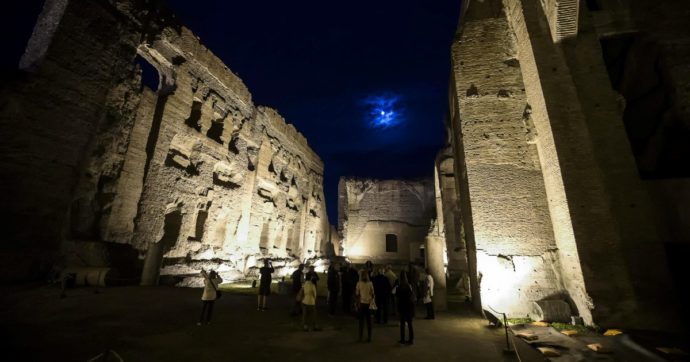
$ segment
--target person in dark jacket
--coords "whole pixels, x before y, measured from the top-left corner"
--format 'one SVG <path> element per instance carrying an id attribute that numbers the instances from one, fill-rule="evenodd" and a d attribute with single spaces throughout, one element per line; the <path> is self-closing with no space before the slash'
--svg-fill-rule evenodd
<path id="1" fill-rule="evenodd" d="M 416 295 L 413 288 L 408 281 L 408 273 L 404 271 L 401 271 L 399 279 L 399 285 L 395 290 L 400 321 L 400 339 L 398 343 L 412 345 L 414 340 L 414 333 L 412 321 L 414 315 L 416 299 Z M 405 340 L 405 324 L 407 324 L 409 333 L 409 339 Z"/>
<path id="2" fill-rule="evenodd" d="M 309 267 L 309 271 L 306 274 L 306 280 L 309 280 L 316 279 L 316 281 L 314 281 L 314 284 L 317 285 L 319 279 L 320 279 L 318 275 L 315 270 L 315 268 L 313 265 Z"/>
<path id="3" fill-rule="evenodd" d="M 351 263 L 349 266 L 348 273 L 351 284 L 350 285 L 350 295 L 353 296 L 355 295 L 356 287 L 357 284 L 360 280 L 360 274 L 354 266 Z M 357 308 L 359 307 L 359 303 L 353 298 L 350 309 L 357 313 Z"/>
<path id="4" fill-rule="evenodd" d="M 410 261 L 408 268 L 408 281 L 416 295 L 420 295 L 420 276 L 418 271 L 415 265 L 411 262 Z"/>
<path id="5" fill-rule="evenodd" d="M 338 295 L 340 290 L 340 277 L 336 267 L 333 263 L 329 267 L 327 276 L 328 298 L 329 314 L 334 315 L 336 310 L 337 302 Z"/>
<path id="6" fill-rule="evenodd" d="M 374 268 L 373 263 L 369 260 L 368 259 L 365 263 L 365 270 L 366 270 L 370 280 L 373 277 L 374 273 Z"/>
<path id="7" fill-rule="evenodd" d="M 388 279 L 384 274 L 385 273 L 384 269 L 380 269 L 375 272 L 372 282 L 374 287 L 375 295 L 375 301 L 378 308 L 375 312 L 375 322 L 378 324 L 382 323 L 387 325 L 389 310 L 388 312 L 389 302 L 391 295 L 391 291 L 392 289 Z"/>
<path id="8" fill-rule="evenodd" d="M 302 309 L 301 302 L 296 300 L 297 295 L 301 289 L 302 285 L 305 280 L 304 272 L 303 272 L 305 265 L 301 263 L 298 268 L 293 272 L 291 276 L 292 286 L 292 293 L 295 300 L 295 303 L 293 307 L 292 315 L 298 315 L 302 313 Z"/>
<path id="9" fill-rule="evenodd" d="M 353 286 L 357 283 L 351 279 L 351 274 L 349 273 L 350 265 L 351 264 L 347 263 L 341 267 L 341 276 L 342 288 L 341 292 L 343 313 L 347 314 L 351 313 Z"/>
<path id="10" fill-rule="evenodd" d="M 259 269 L 260 277 L 260 281 L 257 310 L 262 311 L 267 310 L 266 305 L 267 298 L 270 294 L 270 290 L 272 279 L 272 273 L 275 271 L 273 267 L 270 259 L 264 259 L 264 266 Z"/>

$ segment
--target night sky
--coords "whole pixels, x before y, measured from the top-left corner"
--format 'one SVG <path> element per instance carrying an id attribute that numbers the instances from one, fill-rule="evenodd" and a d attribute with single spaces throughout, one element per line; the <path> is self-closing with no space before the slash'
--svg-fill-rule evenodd
<path id="1" fill-rule="evenodd" d="M 301 132 L 325 163 L 325 193 L 330 223 L 337 223 L 337 181 L 342 175 L 382 178 L 420 177 L 433 175 L 433 161 L 444 140 L 443 124 L 446 112 L 450 62 L 450 48 L 458 20 L 460 0 L 380 0 L 336 2 L 324 1 L 280 1 L 168 0 L 169 5 L 188 27 L 243 80 L 252 94 L 255 104 L 273 107 Z M 3 27 L 12 35 L 5 41 L 11 54 L 2 58 L 3 77 L 11 66 L 15 67 L 40 9 L 41 0 L 24 1 L 21 9 L 3 15 Z"/>

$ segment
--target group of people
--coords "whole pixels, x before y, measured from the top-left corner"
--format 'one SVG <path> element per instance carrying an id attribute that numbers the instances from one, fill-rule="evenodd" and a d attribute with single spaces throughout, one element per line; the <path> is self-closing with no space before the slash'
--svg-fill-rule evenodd
<path id="1" fill-rule="evenodd" d="M 332 315 L 336 313 L 338 296 L 341 296 L 343 313 L 349 314 L 354 311 L 359 321 L 359 341 L 363 341 L 365 323 L 367 328 L 367 343 L 371 340 L 373 310 L 376 323 L 386 324 L 390 313 L 397 312 L 400 322 L 400 344 L 413 344 L 414 338 L 413 321 L 416 304 L 418 300 L 417 296 L 421 295 L 427 314 L 425 319 L 434 319 L 433 298 L 434 281 L 428 269 L 422 283 L 416 268 L 411 262 L 408 269 L 401 271 L 398 277 L 389 265 L 374 271 L 373 263 L 367 261 L 363 270 L 357 271 L 352 264 L 346 263 L 339 269 L 332 263 L 329 268 L 327 276 L 328 298 L 328 312 Z M 293 296 L 296 297 L 292 315 L 302 314 L 302 324 L 305 331 L 317 330 L 316 316 L 317 285 L 319 278 L 314 266 L 310 266 L 308 272 L 304 272 L 305 264 L 300 264 L 297 270 L 291 274 Z M 204 290 L 202 296 L 202 312 L 198 325 L 210 323 L 214 302 L 220 295 L 218 288 L 223 279 L 214 271 L 206 272 L 203 268 L 201 274 L 204 279 Z M 260 279 L 257 310 L 265 311 L 274 269 L 270 260 L 265 258 L 264 265 L 259 269 Z M 405 328 L 408 332 L 408 338 L 405 338 Z"/>
<path id="2" fill-rule="evenodd" d="M 309 271 L 304 273 L 305 264 L 300 264 L 298 268 L 291 276 L 293 293 L 296 297 L 295 302 L 295 307 L 293 308 L 292 315 L 302 314 L 302 325 L 305 330 L 316 330 L 316 311 L 317 285 L 319 278 L 314 266 L 310 266 Z"/>
<path id="3" fill-rule="evenodd" d="M 363 341 L 365 324 L 367 328 L 367 336 L 366 341 L 371 341 L 372 319 L 372 311 L 377 323 L 387 324 L 389 314 L 397 312 L 400 320 L 400 343 L 412 344 L 414 339 L 412 322 L 418 295 L 422 295 L 422 299 L 426 307 L 427 314 L 425 319 L 435 319 L 432 299 L 433 295 L 433 279 L 428 269 L 422 283 L 417 269 L 411 262 L 408 270 L 401 271 L 399 278 L 389 265 L 374 271 L 373 263 L 367 261 L 363 270 L 357 271 L 351 263 L 345 263 L 340 269 L 334 263 L 328 268 L 327 281 L 328 294 L 327 301 L 329 314 L 335 315 L 340 295 L 342 302 L 342 310 L 344 314 L 355 313 L 359 321 L 359 340 Z M 311 266 L 310 271 L 305 277 L 303 263 L 292 275 L 293 292 L 296 296 L 296 304 L 306 300 L 309 304 L 302 302 L 302 310 L 314 309 L 315 299 L 307 295 L 317 283 L 311 280 L 316 274 Z M 305 330 L 311 329 L 315 324 L 315 315 L 308 315 L 304 311 L 303 316 L 303 325 Z M 406 340 L 404 331 L 406 326 L 410 337 Z"/>

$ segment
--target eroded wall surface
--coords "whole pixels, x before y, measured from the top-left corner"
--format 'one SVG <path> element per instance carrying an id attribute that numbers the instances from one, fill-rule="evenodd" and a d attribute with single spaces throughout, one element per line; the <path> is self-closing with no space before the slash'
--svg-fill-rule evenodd
<path id="1" fill-rule="evenodd" d="M 632 148 L 644 127 L 648 133 L 652 124 L 681 124 L 684 101 L 671 96 L 663 122 L 651 120 L 658 115 L 653 102 L 634 100 L 635 114 L 623 111 L 635 88 L 627 84 L 639 64 L 628 54 L 613 58 L 610 53 L 641 46 L 655 39 L 663 73 L 657 76 L 662 87 L 651 93 L 679 94 L 685 92 L 674 85 L 685 79 L 688 58 L 683 56 L 682 36 L 666 20 L 655 26 L 648 15 L 640 22 L 641 7 L 666 19 L 678 19 L 688 10 L 676 2 L 653 3 L 633 1 L 626 3 L 587 1 L 588 9 L 572 1 L 507 0 L 471 2 L 463 16 L 453 48 L 451 113 L 456 175 L 468 249 L 477 246 L 477 281 L 485 307 L 492 294 L 484 287 L 488 276 L 502 275 L 508 280 L 536 281 L 542 291 L 558 291 L 589 324 L 659 327 L 673 320 L 672 288 L 654 209 L 640 177 L 646 163 Z M 661 160 L 658 143 L 663 137 L 678 149 L 680 143 L 657 130 L 655 135 L 637 143 L 640 147 L 652 144 L 644 151 Z M 505 298 L 519 300 L 525 289 L 507 287 L 500 292 Z M 631 42 L 605 39 L 611 35 L 640 31 Z M 641 125 L 634 115 L 643 109 L 651 124 Z M 539 298 L 539 291 L 522 300 Z M 536 254 L 541 260 L 534 264 Z"/>
<path id="2" fill-rule="evenodd" d="M 289 265 L 299 259 L 321 256 L 330 235 L 322 187 L 323 164 L 304 137 L 273 109 L 254 105 L 246 85 L 166 10 L 142 1 L 99 2 L 84 0 L 60 1 L 60 7 L 48 1 L 21 64 L 27 72 L 3 90 L 2 132 L 14 141 L 3 144 L 2 177 L 12 195 L 3 216 L 15 227 L 8 234 L 3 256 L 27 258 L 37 271 L 55 260 L 62 243 L 79 255 L 66 256 L 66 263 L 79 258 L 88 263 L 89 253 L 78 246 L 98 242 L 106 250 L 117 244 L 131 245 L 140 258 L 118 266 L 129 270 L 144 267 L 143 283 L 156 283 L 161 266 L 165 275 L 195 274 L 200 266 L 219 268 L 225 278 L 240 278 L 250 273 L 257 259 L 269 256 L 280 259 L 276 266 Z M 153 90 L 142 83 L 147 71 L 159 80 Z M 16 277 L 33 273 L 16 270 Z"/>
<path id="3" fill-rule="evenodd" d="M 403 262 L 424 260 L 420 253 L 420 247 L 424 244 L 435 210 L 434 187 L 431 179 L 415 181 L 399 180 L 384 180 L 349 178 L 341 178 L 339 184 L 339 223 L 338 228 L 342 235 L 343 255 L 355 261 L 363 261 L 370 260 L 375 262 L 396 261 Z M 386 251 L 386 234 L 395 235 L 397 242 L 397 251 Z"/>
<path id="4" fill-rule="evenodd" d="M 462 296 L 471 296 L 469 278 L 468 251 L 463 228 L 462 216 L 458 199 L 458 193 L 452 149 L 449 145 L 440 151 L 436 159 L 435 176 L 436 220 L 440 235 L 444 238 L 443 256 L 446 269 L 443 275 L 447 275 L 449 289 L 453 289 Z"/>
<path id="5" fill-rule="evenodd" d="M 464 18 L 458 41 L 453 45 L 453 69 L 459 115 L 453 130 L 462 137 L 466 175 L 469 189 L 467 195 L 472 211 L 472 224 L 476 246 L 478 281 L 483 305 L 513 316 L 526 316 L 531 310 L 533 301 L 548 298 L 556 298 L 563 294 L 565 289 L 562 281 L 543 177 L 535 142 L 535 130 L 529 118 L 529 111 L 517 55 L 517 44 L 500 7 L 492 8 L 490 3 L 471 5 Z"/>

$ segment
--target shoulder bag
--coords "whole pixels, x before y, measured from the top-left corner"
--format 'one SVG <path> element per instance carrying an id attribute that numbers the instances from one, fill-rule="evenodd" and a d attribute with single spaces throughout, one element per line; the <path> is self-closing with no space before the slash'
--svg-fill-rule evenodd
<path id="1" fill-rule="evenodd" d="M 304 287 L 301 287 L 299 291 L 296 296 L 296 300 L 297 302 L 301 302 L 304 298 Z"/>
<path id="2" fill-rule="evenodd" d="M 209 277 L 209 281 L 214 289 L 216 293 L 216 299 L 220 299 L 222 296 L 222 292 L 218 289 L 213 281 Z"/>

